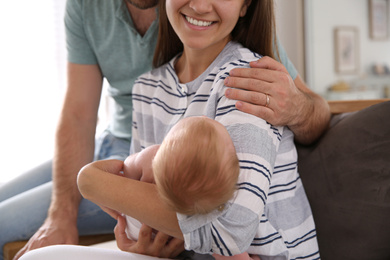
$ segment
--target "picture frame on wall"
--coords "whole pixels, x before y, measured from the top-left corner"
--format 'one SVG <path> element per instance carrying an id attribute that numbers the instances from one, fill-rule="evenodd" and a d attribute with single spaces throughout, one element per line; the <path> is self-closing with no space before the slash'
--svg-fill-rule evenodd
<path id="1" fill-rule="evenodd" d="M 359 62 L 359 55 L 358 36 L 359 32 L 357 27 L 336 27 L 334 30 L 334 38 L 335 60 L 335 69 L 337 73 L 344 74 L 354 74 L 358 72 Z"/>
<path id="2" fill-rule="evenodd" d="M 387 0 L 369 0 L 369 20 L 370 34 L 370 38 L 374 40 L 384 40 L 388 39 L 389 35 L 389 8 L 388 10 L 389 1 Z"/>

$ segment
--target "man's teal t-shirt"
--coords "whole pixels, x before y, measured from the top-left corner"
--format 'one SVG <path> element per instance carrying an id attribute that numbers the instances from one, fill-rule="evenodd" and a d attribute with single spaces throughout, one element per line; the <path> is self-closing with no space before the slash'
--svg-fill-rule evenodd
<path id="1" fill-rule="evenodd" d="M 132 121 L 132 104 L 131 95 L 134 82 L 140 75 L 152 69 L 152 61 L 158 33 L 158 20 L 154 21 L 144 36 L 140 36 L 134 26 L 124 0 L 67 0 L 65 17 L 66 37 L 69 62 L 79 64 L 98 64 L 103 75 L 109 83 L 108 92 L 115 102 L 114 110 L 111 112 L 108 130 L 115 136 L 119 138 L 131 139 Z M 289 60 L 283 48 L 278 42 L 279 53 L 281 60 L 294 80 L 297 75 L 297 71 Z"/>

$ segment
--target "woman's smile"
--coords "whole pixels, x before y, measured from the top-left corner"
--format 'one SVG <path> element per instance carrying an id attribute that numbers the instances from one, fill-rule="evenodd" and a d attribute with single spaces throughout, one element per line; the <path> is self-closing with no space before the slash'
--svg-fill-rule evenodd
<path id="1" fill-rule="evenodd" d="M 219 53 L 230 39 L 232 30 L 233 30 L 240 16 L 245 16 L 248 1 L 244 0 L 234 0 L 230 1 L 222 0 L 166 0 L 166 10 L 167 16 L 171 25 L 182 42 L 184 46 L 184 52 L 189 49 L 196 50 L 202 50 L 207 57 L 206 49 L 213 53 Z"/>
<path id="2" fill-rule="evenodd" d="M 184 18 L 185 16 L 186 21 L 192 25 L 202 27 L 208 27 L 214 23 L 215 22 L 210 21 L 200 20 L 183 14 Z"/>

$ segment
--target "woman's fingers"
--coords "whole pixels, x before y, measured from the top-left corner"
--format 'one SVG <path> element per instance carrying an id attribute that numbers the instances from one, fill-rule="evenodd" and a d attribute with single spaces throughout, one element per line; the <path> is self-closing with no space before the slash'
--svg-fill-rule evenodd
<path id="1" fill-rule="evenodd" d="M 133 248 L 136 243 L 136 241 L 130 240 L 127 236 L 126 231 L 125 233 L 126 225 L 126 221 L 124 217 L 122 216 L 118 216 L 117 220 L 118 220 L 117 224 L 114 229 L 114 232 L 118 248 L 123 251 L 132 252 L 133 252 L 134 249 Z"/>

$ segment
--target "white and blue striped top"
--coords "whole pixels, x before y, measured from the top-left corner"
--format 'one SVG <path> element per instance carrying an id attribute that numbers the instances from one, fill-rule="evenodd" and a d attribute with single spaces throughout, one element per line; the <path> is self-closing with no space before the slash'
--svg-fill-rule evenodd
<path id="1" fill-rule="evenodd" d="M 151 145 L 160 144 L 171 127 L 184 117 L 204 115 L 216 120 L 223 124 L 230 134 L 235 146 L 240 163 L 240 172 L 237 191 L 234 198 L 228 204 L 223 211 L 216 210 L 210 214 L 189 216 L 178 214 L 179 223 L 184 236 L 186 249 L 205 254 L 216 253 L 228 256 L 238 254 L 246 251 L 252 254 L 259 254 L 262 260 L 273 259 L 319 259 L 316 232 L 312 215 L 297 169 L 297 156 L 292 133 L 287 127 L 275 127 L 260 118 L 238 111 L 235 107 L 235 101 L 227 99 L 224 95 L 225 88 L 224 81 L 230 70 L 237 67 L 249 67 L 249 62 L 262 57 L 231 41 L 203 74 L 193 81 L 185 84 L 180 83 L 174 69 L 175 59 L 165 65 L 139 77 L 134 86 L 133 93 L 133 133 L 131 153 L 138 152 Z"/>

